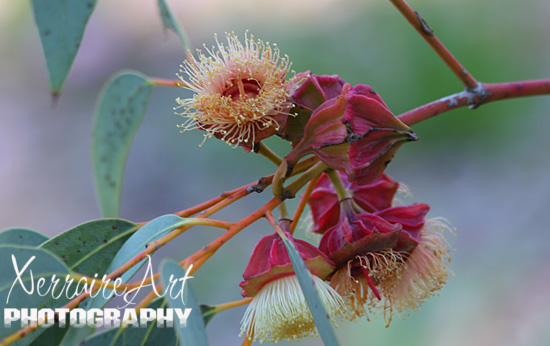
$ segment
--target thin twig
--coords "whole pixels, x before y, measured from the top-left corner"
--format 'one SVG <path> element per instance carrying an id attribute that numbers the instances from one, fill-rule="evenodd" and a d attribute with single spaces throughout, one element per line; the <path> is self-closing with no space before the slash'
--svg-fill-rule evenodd
<path id="1" fill-rule="evenodd" d="M 399 119 L 407 125 L 413 125 L 442 113 L 464 106 L 470 106 L 473 110 L 483 104 L 500 100 L 537 95 L 550 94 L 550 79 L 540 80 L 524 81 L 490 84 L 482 84 L 475 90 L 468 90 L 445 97 L 399 115 Z"/>
<path id="2" fill-rule="evenodd" d="M 299 221 L 311 194 L 320 178 L 321 175 L 320 175 L 310 181 L 296 209 L 293 217 L 293 221 L 290 228 L 290 233 L 293 234 L 299 222 Z"/>
<path id="3" fill-rule="evenodd" d="M 187 83 L 183 81 L 179 80 L 173 80 L 158 78 L 151 78 L 147 81 L 152 84 L 156 86 L 176 87 L 181 86 L 186 86 Z"/>
<path id="4" fill-rule="evenodd" d="M 434 34 L 433 30 L 428 25 L 424 19 L 403 0 L 390 0 L 393 4 L 428 43 L 433 49 L 468 89 L 475 89 L 478 85 L 477 80 L 466 70 Z"/>
<path id="5" fill-rule="evenodd" d="M 283 159 L 274 152 L 264 143 L 259 142 L 254 149 L 255 152 L 262 155 L 278 166 L 281 164 L 282 160 Z"/>

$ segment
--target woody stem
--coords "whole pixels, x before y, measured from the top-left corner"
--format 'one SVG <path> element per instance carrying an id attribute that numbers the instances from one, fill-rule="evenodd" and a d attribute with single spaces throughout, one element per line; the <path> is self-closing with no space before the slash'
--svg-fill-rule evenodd
<path id="1" fill-rule="evenodd" d="M 282 163 L 282 158 L 279 156 L 274 152 L 264 143 L 260 142 L 261 143 L 258 143 L 254 149 L 255 152 L 262 155 L 278 166 Z"/>
<path id="2" fill-rule="evenodd" d="M 550 79 L 537 80 L 501 83 L 489 84 L 481 83 L 477 90 L 466 90 L 437 100 L 404 113 L 398 116 L 401 121 L 410 126 L 421 122 L 442 113 L 465 106 L 469 106 L 474 109 L 486 103 L 507 99 L 530 96 L 550 94 Z"/>
<path id="3" fill-rule="evenodd" d="M 433 30 L 427 25 L 426 21 L 403 0 L 390 0 L 395 7 L 402 13 L 409 22 L 419 33 L 446 64 L 468 89 L 475 89 L 479 84 L 475 78 L 471 75 L 467 71 L 441 42 L 434 34 Z"/>
<path id="4" fill-rule="evenodd" d="M 151 78 L 147 81 L 153 85 L 156 86 L 175 87 L 181 86 L 185 86 L 187 83 L 184 82 L 179 80 L 171 80 L 159 78 Z"/>
<path id="5" fill-rule="evenodd" d="M 290 233 L 293 234 L 295 230 L 311 194 L 317 183 L 319 181 L 320 175 L 310 181 L 307 188 L 302 197 L 297 208 L 296 209 L 293 217 L 293 221 L 290 228 Z"/>

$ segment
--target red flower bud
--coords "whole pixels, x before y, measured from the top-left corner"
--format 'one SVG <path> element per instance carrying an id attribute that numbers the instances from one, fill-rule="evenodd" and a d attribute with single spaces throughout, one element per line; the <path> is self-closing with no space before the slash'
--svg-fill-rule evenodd
<path id="1" fill-rule="evenodd" d="M 276 342 L 281 339 L 296 340 L 304 336 L 315 335 L 317 331 L 311 314 L 282 240 L 276 233 L 262 238 L 252 253 L 249 264 L 243 275 L 245 281 L 241 282 L 242 296 L 254 296 L 243 317 L 241 324 L 242 335 L 246 333 L 248 338 L 252 341 L 271 341 Z M 321 251 L 305 241 L 294 240 L 288 232 L 288 237 L 294 244 L 299 253 L 312 273 L 312 278 L 329 318 L 333 320 L 344 311 L 344 301 L 323 279 L 334 270 L 334 264 Z"/>
<path id="2" fill-rule="evenodd" d="M 369 184 L 363 185 L 348 181 L 345 173 L 339 171 L 339 175 L 344 185 L 352 195 L 353 202 L 362 209 L 367 212 L 374 212 L 383 210 L 391 207 L 394 196 L 398 188 L 399 184 L 385 174 L 381 174 L 376 180 Z M 340 216 L 340 204 L 335 190 L 327 175 L 323 174 L 319 180 L 309 199 L 309 203 L 313 218 L 314 225 L 312 232 L 319 233 L 323 233 L 329 228 L 338 223 Z"/>
<path id="3" fill-rule="evenodd" d="M 407 141 L 417 140 L 413 131 L 392 114 L 380 97 L 368 85 L 358 85 L 353 87 L 349 84 L 345 84 L 336 76 L 318 76 L 312 75 L 290 96 L 299 109 L 313 111 L 303 130 L 303 136 L 299 142 L 291 138 L 295 147 L 285 158 L 293 165 L 302 157 L 312 153 L 332 168 L 345 172 L 351 181 L 356 181 L 360 184 L 369 184 L 382 172 L 393 157 L 400 145 Z M 292 123 L 285 129 L 285 133 L 292 133 L 296 138 L 296 129 L 288 129 L 296 124 Z M 306 117 L 308 111 L 298 116 Z"/>
<path id="4" fill-rule="evenodd" d="M 392 224 L 401 224 L 403 229 L 400 236 L 397 244 L 394 248 L 395 251 L 402 251 L 409 252 L 417 246 L 420 238 L 420 233 L 424 226 L 425 222 L 425 217 L 430 208 L 427 204 L 419 203 L 415 203 L 408 206 L 397 206 L 374 213 Z"/>
<path id="5" fill-rule="evenodd" d="M 242 296 L 247 297 L 254 296 L 266 283 L 286 276 L 295 274 L 286 249 L 282 240 L 276 233 L 261 239 L 254 249 L 243 275 L 244 280 L 239 284 L 242 288 Z M 315 275 L 323 279 L 334 270 L 334 263 L 323 253 L 319 249 L 305 241 L 293 239 L 291 235 L 287 234 L 288 238 L 292 240 L 296 248 L 306 264 L 309 270 Z"/>
<path id="6" fill-rule="evenodd" d="M 319 249 L 329 256 L 330 259 L 334 261 L 337 267 L 341 267 L 350 260 L 367 252 L 376 252 L 381 250 L 394 248 L 397 244 L 402 228 L 401 224 L 391 224 L 379 216 L 371 213 L 364 213 L 358 214 L 353 211 L 350 199 L 346 199 L 340 202 L 342 209 L 339 222 L 324 233 L 319 245 Z"/>
<path id="7" fill-rule="evenodd" d="M 293 103 L 312 112 L 320 106 L 324 102 L 328 100 L 333 99 L 341 95 L 345 81 L 337 75 L 311 75 L 308 79 L 302 83 L 300 87 L 296 89 L 294 93 L 291 95 Z"/>

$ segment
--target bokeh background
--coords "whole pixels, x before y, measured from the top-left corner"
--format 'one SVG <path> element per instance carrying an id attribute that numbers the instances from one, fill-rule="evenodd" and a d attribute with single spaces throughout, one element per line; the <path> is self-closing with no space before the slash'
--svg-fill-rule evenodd
<path id="1" fill-rule="evenodd" d="M 429 215 L 447 217 L 456 228 L 456 237 L 451 237 L 453 275 L 441 292 L 403 320 L 395 319 L 387 329 L 380 320 L 339 323 L 337 333 L 342 345 L 550 345 L 550 104 L 550 96 L 490 103 L 476 110 L 459 109 L 414 126 L 420 141 L 403 146 L 389 168 L 389 175 L 406 183 L 415 195 L 407 201 L 427 202 L 433 207 Z M 0 1 L 0 228 L 27 227 L 51 236 L 99 216 L 92 177 L 90 147 L 92 113 L 102 84 L 120 69 L 135 69 L 147 75 L 172 79 L 185 55 L 177 36 L 163 31 L 155 1 L 99 1 L 58 104 L 53 108 L 48 89 L 44 58 L 28 1 Z M 196 47 L 213 44 L 213 33 L 252 31 L 257 38 L 277 43 L 283 53 L 289 55 L 296 71 L 310 70 L 317 74 L 338 74 L 349 83 L 368 83 L 380 93 L 395 115 L 462 89 L 461 84 L 387 0 L 311 0 L 245 1 L 245 0 L 168 1 Z M 274 171 L 268 160 L 210 139 L 201 149 L 202 135 L 198 130 L 181 134 L 176 127 L 183 119 L 173 114 L 174 98 L 190 94 L 179 88 L 155 88 L 142 126 L 137 135 L 128 160 L 122 200 L 122 217 L 139 223 L 193 205 Z M 411 0 L 409 4 L 418 10 L 457 58 L 482 82 L 550 78 L 550 2 L 543 0 L 460 0 Z M 255 242 L 271 231 L 267 222 L 259 221 L 221 249 L 191 280 L 202 303 L 213 304 L 240 299 L 239 281 Z M 239 345 L 239 321 L 244 311 L 243 307 L 217 315 L 206 328 L 211 345 Z M 208 229 L 192 229 L 153 258 L 157 265 L 163 257 L 181 259 L 213 240 L 219 231 Z M 269 199 L 269 191 L 239 202 L 219 217 L 236 221 Z M 319 338 L 303 339 L 301 345 L 321 345 Z M 276 140 L 270 143 L 282 154 L 288 147 Z"/>

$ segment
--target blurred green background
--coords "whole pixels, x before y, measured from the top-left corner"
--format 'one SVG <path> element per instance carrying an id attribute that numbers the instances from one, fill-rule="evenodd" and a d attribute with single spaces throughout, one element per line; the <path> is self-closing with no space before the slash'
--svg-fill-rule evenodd
<path id="1" fill-rule="evenodd" d="M 490 103 L 476 110 L 459 109 L 414 126 L 420 141 L 403 146 L 388 169 L 393 178 L 406 183 L 415 195 L 408 200 L 431 204 L 430 217 L 445 216 L 456 228 L 456 238 L 451 238 L 453 275 L 441 292 L 403 320 L 396 318 L 387 329 L 380 320 L 339 323 L 337 333 L 342 345 L 550 345 L 550 179 L 550 96 Z M 17 226 L 34 229 L 51 236 L 99 216 L 92 179 L 90 150 L 92 112 L 102 84 L 118 70 L 129 68 L 157 77 L 173 79 L 185 54 L 175 34 L 164 35 L 155 1 L 99 1 L 86 30 L 81 48 L 56 108 L 51 105 L 44 59 L 28 1 L 0 1 L 0 229 Z M 283 53 L 289 55 L 296 71 L 310 70 L 317 74 L 338 74 L 349 83 L 367 83 L 380 93 L 395 115 L 462 89 L 462 85 L 388 1 L 330 0 L 227 1 L 223 0 L 170 1 L 169 3 L 196 47 L 213 44 L 213 34 L 234 31 L 241 36 L 247 28 L 258 38 L 277 43 Z M 174 99 L 191 95 L 181 88 L 155 88 L 144 120 L 128 159 L 123 193 L 122 218 L 140 222 L 193 205 L 272 172 L 274 167 L 266 160 L 211 139 L 201 148 L 202 135 L 198 130 L 181 134 L 175 126 L 183 120 L 173 114 Z M 550 78 L 550 2 L 545 0 L 493 1 L 410 0 L 410 5 L 422 15 L 438 36 L 475 77 L 484 82 Z M 262 220 L 237 236 L 196 273 L 192 282 L 202 303 L 213 304 L 240 299 L 239 281 L 255 242 L 272 230 Z M 239 345 L 239 322 L 245 307 L 217 315 L 207 328 L 211 345 Z M 220 232 L 212 229 L 193 229 L 167 247 L 154 260 L 158 266 L 161 257 L 183 258 L 213 240 Z M 269 191 L 239 202 L 219 217 L 236 221 L 269 199 Z M 301 345 L 321 345 L 320 339 L 303 339 Z M 270 141 L 281 154 L 287 147 L 278 141 Z"/>

